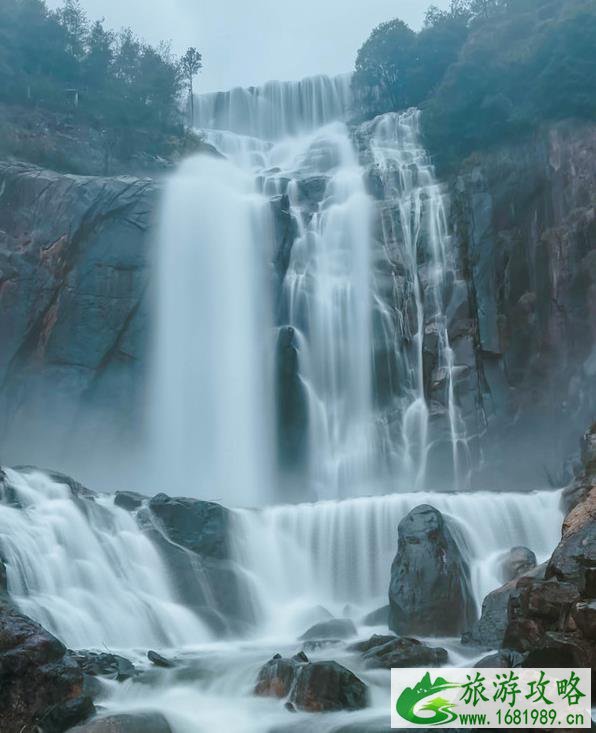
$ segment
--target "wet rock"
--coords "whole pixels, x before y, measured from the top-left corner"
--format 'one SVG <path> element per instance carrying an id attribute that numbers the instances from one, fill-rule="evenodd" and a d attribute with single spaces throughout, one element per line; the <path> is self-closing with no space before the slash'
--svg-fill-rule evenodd
<path id="1" fill-rule="evenodd" d="M 294 705 L 297 710 L 308 712 L 320 712 L 346 710 L 357 710 L 367 707 L 367 686 L 349 670 L 336 662 L 332 661 L 322 661 L 307 664 L 300 669 L 291 692 L 290 702 Z"/>
<path id="2" fill-rule="evenodd" d="M 349 619 L 331 619 L 331 620 L 318 623 L 307 630 L 303 635 L 299 637 L 299 640 L 325 640 L 346 639 L 356 635 L 357 630 L 353 622 Z"/>
<path id="3" fill-rule="evenodd" d="M 579 599 L 578 589 L 570 583 L 561 583 L 555 580 L 540 580 L 529 578 L 523 578 L 518 581 L 509 601 L 508 612 L 508 622 L 503 641 L 504 647 L 524 652 L 528 652 L 535 648 L 547 631 L 565 631 L 572 609 Z"/>
<path id="4" fill-rule="evenodd" d="M 389 628 L 399 634 L 419 634 L 427 636 L 455 635 L 468 628 L 475 619 L 475 606 L 470 586 L 469 570 L 448 527 L 439 511 L 428 505 L 422 505 L 412 510 L 399 524 L 397 553 L 392 565 L 389 594 L 390 606 Z"/>
<path id="5" fill-rule="evenodd" d="M 520 667 L 523 659 L 523 655 L 512 650 L 508 650 L 504 649 L 492 654 L 488 655 L 477 662 L 474 666 L 479 669 L 486 668 L 511 668 Z"/>
<path id="6" fill-rule="evenodd" d="M 163 493 L 157 495 L 150 500 L 148 505 L 152 513 L 159 521 L 161 527 L 170 541 L 199 555 L 220 560 L 229 559 L 228 541 L 229 511 L 217 503 L 186 498 L 172 498 Z"/>
<path id="7" fill-rule="evenodd" d="M 158 653 L 154 651 L 150 650 L 147 654 L 149 661 L 156 666 L 162 668 L 173 668 L 176 666 L 174 662 L 164 657 Z"/>
<path id="8" fill-rule="evenodd" d="M 0 162 L 0 187 L 3 192 L 0 204 L 0 329 L 2 349 L 0 356 L 0 433 L 4 438 L 1 452 L 15 464 L 24 458 L 42 465 L 61 465 L 68 471 L 107 482 L 130 457 L 130 448 L 144 408 L 146 338 L 149 316 L 145 294 L 149 277 L 149 229 L 160 186 L 148 179 L 87 177 L 65 175 L 16 162 Z M 69 461 L 64 465 L 65 445 L 68 449 Z"/>
<path id="9" fill-rule="evenodd" d="M 366 615 L 361 621 L 362 625 L 369 626 L 387 626 L 389 621 L 390 606 L 386 605 Z"/>
<path id="10" fill-rule="evenodd" d="M 69 733 L 172 733 L 172 729 L 166 719 L 160 713 L 154 712 L 122 714 L 97 718 L 83 725 L 72 729 Z"/>
<path id="11" fill-rule="evenodd" d="M 2 693 L 0 697 L 0 717 L 2 733 L 18 733 L 47 716 L 53 727 L 52 733 L 62 733 L 66 728 L 61 728 L 62 722 L 70 727 L 84 718 L 76 719 L 78 714 L 86 717 L 92 707 L 89 700 L 82 701 L 83 673 L 75 661 L 69 655 L 64 645 L 37 623 L 20 613 L 8 601 L 0 601 L 0 676 Z"/>
<path id="12" fill-rule="evenodd" d="M 525 547 L 519 546 L 511 549 L 502 560 L 502 565 L 501 569 L 503 580 L 506 583 L 527 574 L 531 570 L 536 567 L 537 563 L 535 553 Z"/>
<path id="13" fill-rule="evenodd" d="M 517 581 L 511 581 L 488 594 L 484 600 L 482 606 L 481 616 L 471 629 L 462 635 L 462 644 L 471 645 L 486 649 L 495 649 L 500 647 L 503 641 L 508 624 L 508 611 L 509 599 L 515 590 Z M 546 563 L 530 571 L 530 577 L 543 579 L 546 568 Z"/>
<path id="14" fill-rule="evenodd" d="M 364 653 L 363 657 L 368 667 L 381 668 L 385 669 L 411 667 L 436 667 L 446 664 L 449 655 L 445 649 L 437 647 L 431 647 L 413 638 L 401 637 L 387 642 L 379 646 L 373 646 Z"/>
<path id="15" fill-rule="evenodd" d="M 86 695 L 66 702 L 55 705 L 45 712 L 39 721 L 39 727 L 43 733 L 63 733 L 69 730 L 74 726 L 92 717 L 95 713 L 95 708 L 92 699 Z"/>
<path id="16" fill-rule="evenodd" d="M 588 498 L 589 494 L 596 485 L 596 422 L 586 431 L 580 442 L 580 466 L 576 476 L 569 486 L 564 489 L 562 501 L 563 507 L 567 513 L 571 512 L 576 506 Z"/>
<path id="17" fill-rule="evenodd" d="M 561 581 L 573 583 L 584 597 L 596 597 L 596 484 L 583 500 L 574 507 L 565 519 L 563 526 L 563 532 L 561 541 L 555 550 L 548 564 L 546 574 L 546 578 L 556 578 Z"/>
<path id="18" fill-rule="evenodd" d="M 572 616 L 577 627 L 586 639 L 596 642 L 596 600 L 578 602 L 572 610 Z"/>
<path id="19" fill-rule="evenodd" d="M 138 673 L 133 664 L 126 658 L 110 653 L 99 653 L 88 651 L 77 651 L 72 654 L 72 658 L 76 661 L 82 671 L 87 675 L 94 677 L 98 676 L 119 681 L 120 682 L 133 677 Z"/>
<path id="20" fill-rule="evenodd" d="M 283 698 L 288 696 L 291 690 L 299 670 L 305 662 L 295 658 L 283 658 L 277 653 L 273 658 L 262 667 L 258 675 L 254 691 L 255 695 L 263 697 L 270 697 Z"/>
<path id="21" fill-rule="evenodd" d="M 375 647 L 379 647 L 391 642 L 396 641 L 398 637 L 392 634 L 390 635 L 382 635 L 374 634 L 369 639 L 352 644 L 347 647 L 348 651 L 355 651 L 364 653 Z"/>
<path id="22" fill-rule="evenodd" d="M 525 657 L 522 666 L 531 668 L 536 667 L 573 667 L 594 668 L 595 659 L 594 648 L 583 638 L 577 634 L 552 631 L 547 631 L 539 639 L 534 642 Z"/>
<path id="23" fill-rule="evenodd" d="M 115 493 L 114 498 L 114 504 L 119 507 L 131 512 L 137 510 L 147 498 L 138 493 L 129 491 L 120 491 Z"/>

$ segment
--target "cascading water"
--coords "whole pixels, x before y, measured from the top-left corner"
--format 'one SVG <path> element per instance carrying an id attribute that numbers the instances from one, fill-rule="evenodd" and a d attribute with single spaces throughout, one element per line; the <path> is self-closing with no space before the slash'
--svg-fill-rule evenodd
<path id="1" fill-rule="evenodd" d="M 448 200 L 420 141 L 418 112 L 385 115 L 355 131 L 349 129 L 350 83 L 348 76 L 332 79 L 324 77 L 197 97 L 196 124 L 224 157 L 202 155 L 185 162 L 166 184 L 156 260 L 157 322 L 152 381 L 150 460 L 156 485 L 167 492 L 218 500 L 242 508 L 287 501 L 287 479 L 276 449 L 276 341 L 283 332 L 297 358 L 288 360 L 289 379 L 307 415 L 298 500 L 316 496 L 324 502 L 233 510 L 230 535 L 236 565 L 248 581 L 259 626 L 245 640 L 211 640 L 197 617 L 177 604 L 159 554 L 131 517 L 105 496 L 81 503 L 68 487 L 39 473 L 7 472 L 14 498 L 0 505 L 0 550 L 8 568 L 9 590 L 22 609 L 74 647 L 179 647 L 176 669 L 154 671 L 148 680 L 106 687 L 103 703 L 107 711 L 162 710 L 174 733 L 209 733 L 216 728 L 244 733 L 269 733 L 289 726 L 283 702 L 252 695 L 257 669 L 275 652 L 294 654 L 300 647 L 297 637 L 326 610 L 359 621 L 364 613 L 385 604 L 399 521 L 415 506 L 428 502 L 444 513 L 470 566 L 476 601 L 499 584 L 499 555 L 515 545 L 528 545 L 542 561 L 554 547 L 560 532 L 559 494 L 432 493 L 428 490 L 467 488 L 468 461 L 466 432 L 456 396 L 459 369 L 449 337 L 449 295 L 457 285 L 457 267 L 448 228 Z M 331 656 L 355 671 L 371 688 L 371 708 L 349 716 L 349 725 L 387 720 L 388 674 L 367 669 L 357 656 L 338 646 Z M 313 718 L 297 712 L 291 722 L 322 733 L 346 730 L 345 712 Z M 451 641 L 451 663 L 461 661 L 461 650 Z M 327 650 L 313 651 L 314 659 L 328 656 Z"/>
<path id="2" fill-rule="evenodd" d="M 236 88 L 225 92 L 197 95 L 195 106 L 195 127 L 202 129 L 217 129 L 270 140 L 307 133 L 332 121 L 343 119 L 349 111 L 351 104 L 351 74 L 346 74 L 332 78 L 322 75 L 291 82 L 270 81 L 262 87 Z"/>
<path id="3" fill-rule="evenodd" d="M 237 558 L 252 579 L 256 607 L 261 610 L 264 626 L 269 631 L 279 630 L 281 621 L 286 633 L 298 633 L 308 613 L 321 604 L 334 615 L 341 616 L 346 603 L 352 605 L 351 614 L 357 618 L 365 613 L 386 604 L 391 564 L 397 548 L 397 527 L 401 519 L 416 506 L 429 503 L 442 512 L 450 524 L 463 555 L 470 565 L 472 588 L 479 609 L 485 595 L 502 583 L 499 561 L 505 549 L 520 545 L 533 548 L 540 563 L 549 557 L 561 525 L 560 492 L 544 491 L 522 494 L 475 493 L 471 494 L 439 494 L 419 493 L 353 499 L 340 502 L 327 501 L 311 504 L 279 506 L 257 511 L 240 511 L 235 514 L 236 524 L 233 534 Z M 270 552 L 271 547 L 282 548 L 273 557 Z"/>
<path id="4" fill-rule="evenodd" d="M 232 504 L 250 505 L 270 500 L 267 491 L 271 484 L 271 419 L 268 338 L 270 323 L 266 276 L 267 247 L 271 239 L 267 202 L 257 191 L 254 178 L 227 160 L 204 156 L 186 161 L 167 184 L 163 209 L 157 267 L 159 296 L 152 416 L 154 473 L 170 493 L 199 496 Z"/>
<path id="5" fill-rule="evenodd" d="M 396 242 L 399 248 L 400 290 L 395 295 L 399 316 L 396 347 L 390 351 L 397 362 L 398 383 L 395 388 L 396 403 L 401 414 L 400 429 L 392 442 L 391 471 L 400 477 L 400 485 L 416 489 L 433 488 L 462 490 L 468 488 L 468 460 L 465 428 L 454 394 L 455 371 L 454 354 L 449 341 L 446 294 L 457 275 L 447 218 L 447 197 L 443 186 L 437 181 L 430 158 L 420 141 L 420 114 L 417 109 L 400 114 L 386 114 L 369 124 L 370 150 L 382 187 L 384 209 L 381 219 L 382 243 L 387 251 Z M 437 359 L 432 379 L 442 384 L 441 404 L 446 415 L 447 435 L 430 431 L 424 348 L 434 340 Z M 427 475 L 429 456 L 441 441 L 450 444 L 451 461 L 441 461 L 441 472 L 446 472 L 452 479 L 443 479 L 440 485 L 428 486 Z M 378 303 L 382 337 L 395 332 L 390 323 L 391 315 L 381 298 Z"/>
<path id="6" fill-rule="evenodd" d="M 0 504 L 0 551 L 7 568 L 8 591 L 21 609 L 73 648 L 128 648 L 153 646 L 172 647 L 209 640 L 209 632 L 194 614 L 176 601 L 163 563 L 151 541 L 142 533 L 129 513 L 113 505 L 113 500 L 106 496 L 93 501 L 76 499 L 68 486 L 39 472 L 18 472 L 6 468 L 6 475 L 11 494 L 11 504 Z"/>

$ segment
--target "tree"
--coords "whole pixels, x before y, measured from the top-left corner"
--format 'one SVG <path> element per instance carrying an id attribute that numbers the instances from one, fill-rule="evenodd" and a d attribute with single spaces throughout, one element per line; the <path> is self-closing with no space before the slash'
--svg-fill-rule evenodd
<path id="1" fill-rule="evenodd" d="M 374 29 L 370 36 L 358 52 L 352 85 L 359 104 L 368 114 L 377 114 L 390 110 L 400 109 L 410 105 L 410 90 L 408 86 L 408 71 L 413 61 L 416 38 L 416 34 L 402 20 L 397 19 L 381 24 Z"/>
<path id="2" fill-rule="evenodd" d="M 182 73 L 187 84 L 190 106 L 190 115 L 191 127 L 194 123 L 194 94 L 193 83 L 194 77 L 198 74 L 202 67 L 202 55 L 194 47 L 190 47 L 181 59 L 180 62 Z"/>

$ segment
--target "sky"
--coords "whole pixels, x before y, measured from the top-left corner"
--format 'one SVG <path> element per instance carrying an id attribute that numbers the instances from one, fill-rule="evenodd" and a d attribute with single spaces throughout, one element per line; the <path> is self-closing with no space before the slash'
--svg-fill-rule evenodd
<path id="1" fill-rule="evenodd" d="M 105 18 L 106 26 L 115 29 L 128 26 L 150 43 L 171 40 L 174 52 L 181 53 L 189 46 L 195 46 L 203 54 L 204 68 L 199 79 L 198 91 L 213 91 L 238 86 L 257 85 L 271 79 L 292 80 L 319 73 L 336 74 L 351 70 L 357 51 L 373 28 L 380 22 L 399 16 L 414 28 L 421 26 L 425 10 L 431 0 L 80 0 L 92 19 Z M 434 0 L 434 4 L 445 8 L 449 0 Z M 61 0 L 48 0 L 48 6 L 55 7 L 61 4 Z"/>

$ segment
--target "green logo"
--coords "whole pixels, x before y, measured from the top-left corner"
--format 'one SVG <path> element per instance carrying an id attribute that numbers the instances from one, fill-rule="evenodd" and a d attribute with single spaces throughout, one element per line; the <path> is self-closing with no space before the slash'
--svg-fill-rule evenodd
<path id="1" fill-rule="evenodd" d="M 452 710 L 455 705 L 437 694 L 445 690 L 461 687 L 460 684 L 451 683 L 441 677 L 437 677 L 435 681 L 431 681 L 428 671 L 413 688 L 406 687 L 397 700 L 396 709 L 400 716 L 412 723 L 423 725 L 444 725 L 453 721 L 458 717 Z M 419 716 L 418 712 L 429 711 L 434 715 Z M 421 705 L 427 698 L 431 699 Z"/>

